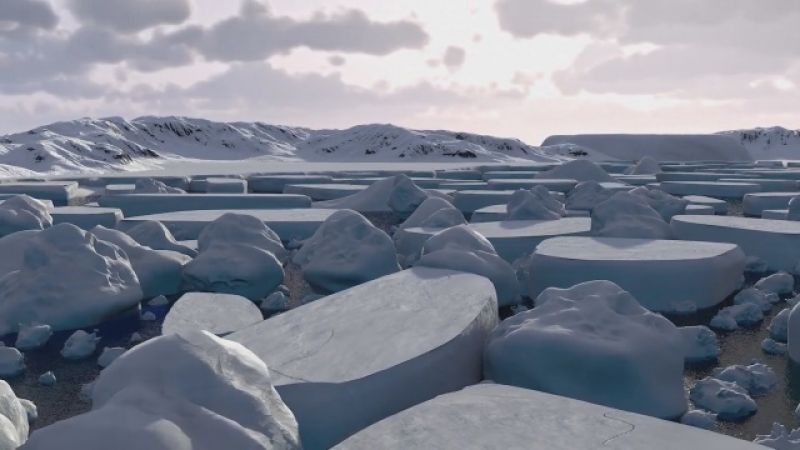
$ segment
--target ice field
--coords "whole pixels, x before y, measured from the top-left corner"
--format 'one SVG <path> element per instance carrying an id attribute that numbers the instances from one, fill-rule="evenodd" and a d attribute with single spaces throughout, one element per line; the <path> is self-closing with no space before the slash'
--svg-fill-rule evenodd
<path id="1" fill-rule="evenodd" d="M 585 160 L 541 163 L 315 163 L 235 162 L 184 164 L 181 173 L 163 171 L 11 178 L 0 181 L 0 372 L 0 449 L 27 448 L 125 449 L 524 448 L 579 449 L 601 448 L 800 448 L 800 431 L 792 432 L 800 418 L 800 313 L 795 286 L 800 269 L 800 175 L 772 162 L 721 161 L 661 162 L 645 158 L 602 163 Z"/>

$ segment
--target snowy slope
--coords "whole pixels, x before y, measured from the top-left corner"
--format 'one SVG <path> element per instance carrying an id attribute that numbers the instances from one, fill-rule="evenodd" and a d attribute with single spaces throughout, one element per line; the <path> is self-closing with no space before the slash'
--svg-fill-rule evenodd
<path id="1" fill-rule="evenodd" d="M 237 122 L 227 123 L 182 117 L 159 117 L 145 116 L 130 121 L 117 117 L 98 119 L 87 118 L 50 124 L 22 133 L 0 136 L 0 176 L 31 175 L 31 171 L 41 173 L 60 173 L 72 171 L 95 172 L 114 170 L 141 170 L 157 167 L 158 161 L 180 158 L 207 160 L 236 160 L 264 156 L 283 160 L 314 161 L 421 161 L 497 161 L 522 160 L 551 161 L 561 159 L 549 155 L 516 139 L 506 139 L 459 132 L 411 130 L 391 125 L 371 124 L 343 130 L 318 130 L 270 125 L 257 122 Z"/>
<path id="2" fill-rule="evenodd" d="M 751 154 L 756 159 L 800 159 L 800 130 L 792 130 L 781 127 L 772 127 L 764 128 L 758 127 L 758 128 L 727 131 L 721 132 L 718 134 L 730 136 L 738 140 Z"/>

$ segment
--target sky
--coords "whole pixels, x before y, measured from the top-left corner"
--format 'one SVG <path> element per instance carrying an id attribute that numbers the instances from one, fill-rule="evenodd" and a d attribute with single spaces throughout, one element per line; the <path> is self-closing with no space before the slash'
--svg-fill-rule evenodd
<path id="1" fill-rule="evenodd" d="M 364 123 L 390 123 L 418 129 L 448 129 L 515 137 L 535 145 L 551 134 L 614 132 L 705 132 L 773 125 L 800 127 L 800 0 L 325 0 L 0 0 L 0 133 L 19 132 L 55 121 L 108 116 L 181 115 L 227 121 L 252 121 L 319 128 L 343 128 Z"/>

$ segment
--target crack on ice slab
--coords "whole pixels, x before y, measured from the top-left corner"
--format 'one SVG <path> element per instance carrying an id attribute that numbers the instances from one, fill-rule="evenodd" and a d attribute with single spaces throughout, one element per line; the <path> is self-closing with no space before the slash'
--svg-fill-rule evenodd
<path id="1" fill-rule="evenodd" d="M 336 331 L 332 329 L 328 331 L 328 335 L 323 342 L 313 348 L 301 353 L 295 357 L 281 363 L 281 366 L 287 366 L 295 362 L 302 360 L 320 352 L 320 350 L 333 340 Z M 270 366 L 270 370 L 286 378 L 302 382 L 312 382 L 312 381 L 288 374 Z"/>
<path id="2" fill-rule="evenodd" d="M 619 418 L 611 416 L 609 412 L 605 412 L 602 416 L 608 419 L 618 421 L 631 427 L 629 429 L 610 437 L 603 442 L 600 446 L 606 446 L 615 440 L 634 431 L 636 427 L 635 424 L 631 423 Z"/>

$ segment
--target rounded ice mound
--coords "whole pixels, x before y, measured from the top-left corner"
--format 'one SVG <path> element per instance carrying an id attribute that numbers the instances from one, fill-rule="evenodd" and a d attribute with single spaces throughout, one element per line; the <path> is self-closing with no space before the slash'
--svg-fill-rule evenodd
<path id="1" fill-rule="evenodd" d="M 134 226 L 126 231 L 128 235 L 141 245 L 149 247 L 155 250 L 169 250 L 184 254 L 188 256 L 193 257 L 197 255 L 197 251 L 185 245 L 178 243 L 172 234 L 161 222 L 152 220 L 139 222 Z"/>
<path id="2" fill-rule="evenodd" d="M 420 259 L 414 265 L 419 266 L 455 270 L 483 276 L 491 280 L 496 290 L 498 301 L 498 306 L 508 306 L 518 304 L 520 300 L 520 287 L 513 267 L 497 254 L 491 243 L 483 236 L 465 225 L 458 225 L 444 230 L 434 235 L 425 242 Z"/>
<path id="3" fill-rule="evenodd" d="M 794 287 L 794 278 L 791 274 L 781 271 L 761 279 L 754 285 L 754 287 L 763 291 L 780 295 L 792 294 Z"/>
<path id="4" fill-rule="evenodd" d="M 761 289 L 755 288 L 746 288 L 739 292 L 734 297 L 734 303 L 735 305 L 750 303 L 756 305 L 764 312 L 770 311 L 773 305 L 779 301 L 777 294 L 762 291 Z"/>
<path id="5" fill-rule="evenodd" d="M 649 175 L 656 174 L 661 172 L 660 164 L 656 160 L 649 156 L 644 156 L 633 166 L 625 170 L 625 175 Z"/>
<path id="6" fill-rule="evenodd" d="M 0 449 L 6 450 L 13 450 L 25 443 L 28 437 L 29 429 L 28 414 L 22 400 L 17 397 L 12 389 L 6 381 L 0 380 Z"/>
<path id="7" fill-rule="evenodd" d="M 763 319 L 763 312 L 760 306 L 753 303 L 742 303 L 723 308 L 711 319 L 710 326 L 719 330 L 728 331 L 736 330 L 741 326 L 749 327 L 759 324 Z"/>
<path id="8" fill-rule="evenodd" d="M 742 365 L 733 365 L 717 371 L 713 377 L 721 380 L 735 383 L 746 390 L 751 395 L 762 395 L 767 393 L 777 385 L 778 381 L 777 377 L 772 369 L 768 366 L 762 363 L 756 362 L 746 366 Z"/>
<path id="9" fill-rule="evenodd" d="M 444 228 L 467 223 L 462 213 L 448 201 L 440 197 L 429 197 L 419 205 L 409 217 L 398 226 L 398 230 L 402 230 L 413 227 L 427 227 Z"/>
<path id="10" fill-rule="evenodd" d="M 772 319 L 768 327 L 769 334 L 772 339 L 778 342 L 787 342 L 788 336 L 788 325 L 791 308 L 785 308 L 776 315 Z"/>
<path id="11" fill-rule="evenodd" d="M 52 210 L 50 206 L 43 202 L 26 195 L 15 195 L 5 200 L 0 203 L 0 236 L 4 236 L 18 231 L 27 230 L 41 230 L 52 226 L 53 220 L 50 214 Z"/>
<path id="12" fill-rule="evenodd" d="M 30 444 L 32 449 L 61 448 L 98 449 L 105 448 L 140 449 L 165 449 L 184 448 L 198 450 L 208 450 L 224 448 L 293 449 L 300 448 L 296 421 L 273 387 L 267 365 L 249 350 L 237 343 L 221 339 L 203 331 L 192 331 L 157 337 L 137 346 L 123 354 L 101 372 L 92 389 L 92 411 L 41 429 L 31 436 Z M 155 426 L 143 426 L 148 422 L 160 424 Z"/>
<path id="13" fill-rule="evenodd" d="M 77 330 L 66 340 L 60 353 L 65 359 L 74 360 L 78 360 L 87 358 L 95 352 L 97 345 L 101 338 L 94 332 L 92 333 L 88 333 L 83 330 Z"/>
<path id="14" fill-rule="evenodd" d="M 573 179 L 579 181 L 587 181 L 591 180 L 601 182 L 615 181 L 607 172 L 594 162 L 588 160 L 576 159 L 562 164 L 551 169 L 538 173 L 535 178 L 540 179 L 544 178 L 557 179 Z"/>
<path id="15" fill-rule="evenodd" d="M 144 297 L 148 298 L 160 295 L 169 295 L 177 293 L 180 289 L 182 268 L 191 258 L 183 254 L 167 250 L 154 250 L 148 247 L 141 245 L 128 235 L 120 231 L 97 225 L 89 231 L 99 239 L 116 245 L 124 251 L 131 263 L 132 267 L 140 282 Z"/>
<path id="16" fill-rule="evenodd" d="M 314 205 L 321 207 L 337 209 L 350 209 L 362 212 L 393 212 L 403 218 L 410 214 L 429 197 L 428 193 L 417 186 L 410 178 L 402 174 L 377 181 L 362 191 L 345 197 L 332 200 L 318 202 Z"/>
<path id="17" fill-rule="evenodd" d="M 786 354 L 788 349 L 786 343 L 779 342 L 771 338 L 765 338 L 761 343 L 761 347 L 763 352 L 767 354 L 778 355 L 782 355 Z"/>
<path id="18" fill-rule="evenodd" d="M 46 324 L 24 324 L 19 326 L 16 341 L 14 346 L 23 351 L 33 350 L 44 346 L 53 334 L 52 328 Z"/>
<path id="19" fill-rule="evenodd" d="M 566 209 L 573 210 L 582 210 L 589 211 L 593 210 L 595 206 L 609 199 L 614 195 L 614 191 L 606 188 L 601 185 L 596 181 L 582 181 L 574 187 L 567 195 L 566 200 Z"/>
<path id="20" fill-rule="evenodd" d="M 756 403 L 748 394 L 746 390 L 735 383 L 725 381 L 710 377 L 706 377 L 695 384 L 690 390 L 690 400 L 698 407 L 716 413 L 720 420 L 734 421 L 742 419 L 755 413 L 757 409 Z"/>
<path id="21" fill-rule="evenodd" d="M 71 224 L 60 224 L 34 234 L 27 240 L 21 267 L 0 279 L 0 335 L 18 331 L 20 323 L 47 323 L 55 330 L 66 330 L 93 326 L 114 315 L 137 306 L 143 295 L 139 282 L 125 253 L 117 246 L 103 241 Z M 67 268 L 69 276 L 64 276 Z"/>
<path id="22" fill-rule="evenodd" d="M 278 235 L 259 219 L 251 215 L 232 213 L 226 213 L 204 227 L 197 240 L 199 253 L 203 252 L 217 243 L 226 245 L 233 244 L 239 244 L 251 246 L 272 253 L 280 261 L 285 261 L 288 255 Z"/>
<path id="23" fill-rule="evenodd" d="M 546 187 L 540 185 L 530 190 L 518 190 L 513 193 L 507 205 L 507 211 L 506 220 L 556 220 L 566 215 L 566 211 L 563 204 L 552 196 Z"/>
<path id="24" fill-rule="evenodd" d="M 340 210 L 329 217 L 294 255 L 292 261 L 301 267 L 305 280 L 314 287 L 326 292 L 335 292 L 396 272 L 400 270 L 393 241 L 386 233 L 375 227 L 359 213 L 349 210 Z"/>
<path id="25" fill-rule="evenodd" d="M 485 377 L 496 382 L 539 390 L 634 412 L 665 418 L 677 418 L 686 411 L 687 405 L 683 389 L 683 375 L 684 359 L 681 336 L 677 328 L 665 318 L 644 308 L 627 292 L 609 281 L 591 281 L 566 289 L 548 288 L 537 297 L 535 308 L 504 320 L 493 332 L 485 352 Z"/>
<path id="26" fill-rule="evenodd" d="M 686 326 L 677 328 L 679 329 L 684 345 L 685 362 L 690 363 L 702 363 L 717 360 L 721 352 L 719 342 L 716 335 L 712 330 L 705 326 L 700 325 L 698 326 Z"/>
<path id="27" fill-rule="evenodd" d="M 640 196 L 652 208 L 661 215 L 664 221 L 669 222 L 673 216 L 685 213 L 686 209 L 690 202 L 682 198 L 677 197 L 657 189 L 649 189 L 646 187 L 639 187 L 629 191 L 630 194 Z"/>
<path id="28" fill-rule="evenodd" d="M 596 206 L 591 212 L 591 233 L 596 236 L 613 237 L 640 238 L 669 239 L 672 235 L 669 224 L 665 222 L 660 214 L 656 211 L 640 196 L 625 192 L 618 192 L 609 199 Z"/>
<path id="29" fill-rule="evenodd" d="M 150 178 L 142 178 L 135 181 L 134 193 L 156 194 L 161 193 L 186 193 L 183 189 L 171 187 L 160 181 Z"/>
<path id="30" fill-rule="evenodd" d="M 691 410 L 682 416 L 680 422 L 683 424 L 709 430 L 713 429 L 716 423 L 716 414 L 702 410 L 694 409 L 696 410 Z"/>
<path id="31" fill-rule="evenodd" d="M 17 349 L 13 347 L 0 347 L 0 377 L 5 378 L 15 377 L 25 371 L 24 355 Z"/>
<path id="32" fill-rule="evenodd" d="M 215 292 L 240 295 L 254 301 L 258 301 L 273 292 L 284 280 L 284 272 L 281 264 L 274 254 L 261 248 L 241 243 L 233 243 L 219 242 L 205 249 L 194 259 L 183 267 L 183 290 L 188 291 Z"/>

